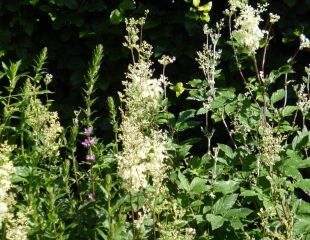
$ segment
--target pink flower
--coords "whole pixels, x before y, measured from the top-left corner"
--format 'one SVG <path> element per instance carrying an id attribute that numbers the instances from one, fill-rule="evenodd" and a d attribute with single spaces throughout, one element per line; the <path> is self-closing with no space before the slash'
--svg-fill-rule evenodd
<path id="1" fill-rule="evenodd" d="M 83 146 L 87 148 L 89 148 L 96 143 L 95 142 L 92 138 L 87 138 L 85 139 L 84 140 L 82 143 Z"/>
<path id="2" fill-rule="evenodd" d="M 93 154 L 88 154 L 90 155 L 86 155 L 86 160 L 89 161 L 95 161 L 96 160 L 96 156 Z"/>
<path id="3" fill-rule="evenodd" d="M 89 193 L 88 196 L 88 200 L 91 201 L 95 201 L 95 195 L 93 193 Z"/>
<path id="4" fill-rule="evenodd" d="M 84 134 L 88 136 L 91 135 L 92 131 L 92 128 L 90 127 L 86 127 L 88 128 L 84 128 Z"/>

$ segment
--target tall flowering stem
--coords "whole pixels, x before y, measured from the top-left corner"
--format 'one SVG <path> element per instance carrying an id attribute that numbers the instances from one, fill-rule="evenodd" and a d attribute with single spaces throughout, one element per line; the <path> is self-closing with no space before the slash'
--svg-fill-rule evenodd
<path id="1" fill-rule="evenodd" d="M 86 86 L 84 89 L 84 101 L 86 106 L 83 110 L 84 114 L 85 114 L 85 118 L 82 123 L 87 127 L 84 130 L 83 134 L 85 138 L 81 144 L 87 149 L 87 153 L 85 157 L 85 161 L 92 163 L 97 159 L 93 152 L 93 147 L 95 143 L 94 137 L 90 136 L 93 134 L 93 129 L 94 121 L 92 117 L 93 113 L 92 108 L 93 105 L 96 100 L 93 96 L 95 89 L 95 85 L 99 77 L 99 71 L 103 56 L 103 46 L 99 44 L 94 50 L 92 59 L 89 65 L 89 68 L 85 77 Z M 90 171 L 90 177 L 89 175 L 91 187 L 91 191 L 88 195 L 88 199 L 91 201 L 95 201 L 95 183 L 93 177 L 93 172 L 92 170 L 93 164 L 91 164 Z"/>
<path id="2" fill-rule="evenodd" d="M 168 168 L 166 161 L 169 158 L 166 146 L 169 141 L 167 133 L 159 129 L 155 119 L 156 115 L 164 109 L 163 101 L 165 93 L 165 89 L 168 84 L 166 77 L 162 75 L 158 78 L 153 77 L 152 61 L 150 59 L 153 53 L 151 45 L 141 39 L 141 30 L 145 22 L 145 17 L 137 20 L 133 19 L 126 19 L 126 25 L 127 35 L 125 38 L 124 46 L 130 49 L 133 57 L 133 64 L 129 65 L 125 81 L 123 81 L 124 89 L 123 93 L 119 93 L 120 99 L 123 105 L 121 108 L 122 119 L 119 138 L 122 143 L 122 151 L 117 155 L 118 165 L 118 173 L 122 180 L 124 188 L 132 195 L 142 190 L 151 189 L 152 193 L 146 197 L 146 201 L 151 202 L 159 193 Z M 141 211 L 145 212 L 140 216 L 146 216 L 149 211 L 149 206 L 144 205 Z M 165 57 L 160 62 L 166 65 L 174 59 Z M 139 219 L 133 222 L 135 226 L 138 230 L 142 228 Z M 135 236 L 135 228 L 133 228 L 133 233 Z"/>

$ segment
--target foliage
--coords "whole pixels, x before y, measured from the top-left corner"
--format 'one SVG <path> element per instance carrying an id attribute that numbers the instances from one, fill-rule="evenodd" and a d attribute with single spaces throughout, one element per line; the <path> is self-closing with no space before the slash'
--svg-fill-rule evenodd
<path id="1" fill-rule="evenodd" d="M 162 65 L 161 70 L 156 70 L 157 64 L 152 60 L 166 52 L 153 47 L 144 39 L 154 34 L 154 42 L 161 40 L 154 33 L 144 36 L 144 29 L 152 28 L 154 19 L 138 18 L 125 18 L 127 12 L 134 9 L 131 1 L 122 1 L 119 5 L 115 4 L 106 19 L 115 29 L 124 20 L 126 24 L 125 46 L 133 61 L 128 67 L 118 99 L 109 97 L 106 103 L 114 139 L 109 142 L 98 134 L 97 122 L 102 117 L 96 103 L 105 101 L 97 89 L 101 86 L 101 68 L 105 55 L 110 56 L 108 45 L 97 45 L 84 77 L 83 104 L 73 112 L 72 122 L 66 125 L 62 124 L 58 112 L 53 109 L 52 93 L 49 89 L 55 78 L 47 68 L 48 49 L 44 47 L 28 69 L 21 61 L 3 61 L 0 76 L 2 82 L 0 136 L 0 205 L 1 219 L 0 231 L 2 239 L 164 239 L 168 240 L 215 239 L 279 239 L 283 240 L 310 239 L 309 194 L 310 190 L 308 174 L 310 164 L 309 153 L 310 65 L 302 66 L 298 61 L 298 56 L 308 54 L 310 43 L 305 34 L 298 34 L 300 44 L 288 59 L 278 59 L 282 63 L 276 67 L 270 66 L 273 31 L 279 19 L 275 13 L 266 17 L 267 5 L 250 6 L 247 1 L 231 0 L 223 18 L 216 23 L 204 25 L 203 30 L 205 42 L 195 56 L 196 71 L 202 70 L 186 81 L 171 84 L 166 74 L 173 67 L 175 58 L 164 55 L 157 61 Z M 48 4 L 33 0 L 7 3 L 12 12 L 17 11 L 20 6 L 30 4 L 47 12 L 55 27 L 64 27 L 62 10 L 93 11 L 106 5 L 99 1 L 80 4 L 76 1 L 48 1 Z M 210 5 L 193 0 L 193 13 L 200 15 L 199 8 L 206 6 L 205 12 L 209 12 Z M 180 105 L 180 111 L 175 111 L 175 105 Z M 304 72 L 295 74 L 300 68 Z M 263 30 L 264 21 L 267 27 Z"/>

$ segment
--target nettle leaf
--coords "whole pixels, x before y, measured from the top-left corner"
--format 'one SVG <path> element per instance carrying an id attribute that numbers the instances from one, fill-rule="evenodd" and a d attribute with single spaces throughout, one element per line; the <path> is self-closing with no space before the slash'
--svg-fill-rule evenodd
<path id="1" fill-rule="evenodd" d="M 179 113 L 179 117 L 178 118 L 177 123 L 183 122 L 189 119 L 194 117 L 196 112 L 196 110 L 194 109 L 188 109 L 190 110 L 183 111 Z"/>
<path id="2" fill-rule="evenodd" d="M 231 180 L 227 180 L 229 181 L 219 181 L 215 183 L 214 187 L 214 191 L 216 192 L 220 192 L 224 194 L 224 195 L 235 192 L 235 191 L 239 189 L 239 183 L 235 181 Z"/>
<path id="3" fill-rule="evenodd" d="M 218 216 L 213 214 L 207 214 L 206 217 L 207 221 L 211 223 L 212 230 L 214 230 L 219 228 L 223 225 L 225 220 L 222 216 Z"/>
<path id="4" fill-rule="evenodd" d="M 193 128 L 200 124 L 200 122 L 198 121 L 192 120 L 188 120 L 195 116 L 196 110 L 192 109 L 191 109 L 181 112 L 180 113 L 177 121 L 175 125 L 175 127 L 176 131 L 180 131 L 178 132 L 184 131 L 188 129 Z"/>
<path id="5" fill-rule="evenodd" d="M 282 75 L 292 73 L 294 73 L 294 71 L 291 65 L 283 65 L 285 66 L 281 66 L 279 69 L 271 71 L 268 77 L 267 78 L 270 83 L 272 83 Z"/>
<path id="6" fill-rule="evenodd" d="M 292 142 L 292 146 L 293 150 L 300 150 L 306 145 L 309 143 L 309 132 L 305 131 L 296 136 L 295 137 Z"/>
<path id="7" fill-rule="evenodd" d="M 283 117 L 287 117 L 290 116 L 298 109 L 297 106 L 287 106 L 285 107 L 280 109 L 280 113 L 281 113 Z"/>
<path id="8" fill-rule="evenodd" d="M 238 196 L 238 194 L 233 194 L 229 195 L 226 195 L 221 198 L 215 203 L 213 207 L 214 213 L 215 214 L 219 214 L 225 216 L 228 210 L 232 208 L 236 201 Z"/>
<path id="9" fill-rule="evenodd" d="M 183 159 L 188 155 L 190 150 L 192 147 L 192 145 L 184 144 L 186 145 L 183 145 L 178 148 L 177 155 L 179 158 Z"/>
<path id="10" fill-rule="evenodd" d="M 184 122 L 176 123 L 176 128 L 175 126 L 176 131 L 181 132 L 186 130 L 189 129 L 196 127 L 196 126 L 200 125 L 201 122 L 200 121 L 196 121 L 191 120 Z"/>
<path id="11" fill-rule="evenodd" d="M 194 193 L 197 194 L 205 192 L 207 190 L 206 181 L 206 180 L 201 178 L 195 177 L 190 184 L 190 193 Z"/>
<path id="12" fill-rule="evenodd" d="M 186 175 L 183 175 L 180 171 L 178 174 L 178 177 L 180 181 L 179 187 L 187 191 L 188 193 L 190 190 L 190 185 L 188 179 L 184 176 Z"/>
<path id="13" fill-rule="evenodd" d="M 294 231 L 296 235 L 306 235 L 310 234 L 310 219 L 309 217 L 307 218 L 302 218 L 297 221 L 294 225 Z"/>
<path id="14" fill-rule="evenodd" d="M 215 98 L 213 102 L 211 103 L 211 107 L 212 109 L 216 109 L 224 107 L 226 100 L 224 97 L 220 96 L 216 98 Z"/>
<path id="15" fill-rule="evenodd" d="M 296 188 L 300 188 L 305 191 L 310 191 L 310 179 L 304 179 L 299 181 L 295 183 L 294 184 L 294 185 Z"/>
<path id="16" fill-rule="evenodd" d="M 254 211 L 248 208 L 238 208 L 236 209 L 230 209 L 226 212 L 224 216 L 229 219 L 233 219 L 237 218 L 237 219 L 241 218 L 245 218 Z"/>
<path id="17" fill-rule="evenodd" d="M 228 113 L 228 115 L 234 112 L 235 112 L 236 108 L 237 110 L 237 106 L 236 102 L 231 102 L 233 103 L 230 103 L 225 106 L 225 111 L 227 115 Z"/>
<path id="18" fill-rule="evenodd" d="M 201 79 L 194 79 L 188 82 L 188 83 L 190 86 L 195 88 L 201 86 L 203 82 Z"/>
<path id="19" fill-rule="evenodd" d="M 281 100 L 285 97 L 285 91 L 284 89 L 280 89 L 278 90 L 272 94 L 271 99 L 271 104 L 273 105 L 277 102 Z"/>
<path id="20" fill-rule="evenodd" d="M 245 228 L 244 227 L 244 226 L 240 220 L 238 219 L 231 219 L 230 222 L 231 226 L 236 230 Z"/>
<path id="21" fill-rule="evenodd" d="M 236 155 L 232 149 L 232 148 L 227 145 L 223 144 L 218 144 L 219 149 L 225 153 L 225 155 L 231 159 L 233 159 Z"/>

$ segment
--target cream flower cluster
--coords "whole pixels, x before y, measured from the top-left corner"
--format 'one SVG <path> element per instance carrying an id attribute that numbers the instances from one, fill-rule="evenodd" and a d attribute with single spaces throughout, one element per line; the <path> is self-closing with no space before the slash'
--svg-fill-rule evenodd
<path id="1" fill-rule="evenodd" d="M 35 138 L 37 146 L 40 146 L 41 154 L 45 157 L 51 157 L 59 154 L 59 144 L 58 140 L 60 134 L 63 129 L 60 124 L 58 117 L 58 113 L 56 112 L 49 111 L 48 107 L 44 105 L 40 100 L 34 97 L 30 97 L 25 113 L 25 116 L 29 125 L 33 128 L 33 134 Z M 29 81 L 25 87 L 29 92 L 33 91 L 33 87 Z"/>
<path id="2" fill-rule="evenodd" d="M 266 9 L 266 5 L 259 5 L 257 9 L 256 9 L 249 5 L 245 4 L 239 4 L 240 12 L 235 21 L 235 29 L 232 33 L 233 38 L 241 48 L 243 48 L 245 52 L 249 55 L 253 55 L 259 47 L 259 43 L 264 37 L 266 31 L 260 29 L 259 25 L 262 20 L 261 15 Z"/>
<path id="3" fill-rule="evenodd" d="M 140 29 L 136 26 L 144 24 L 144 19 L 136 20 L 126 20 L 128 36 L 124 39 L 126 40 L 125 46 L 135 51 L 131 53 L 137 54 L 138 59 L 133 55 L 133 59 L 134 63 L 130 65 L 126 78 L 123 84 L 125 86 L 124 93 L 119 93 L 120 99 L 124 105 L 121 110 L 122 114 L 122 122 L 120 128 L 121 133 L 120 138 L 122 142 L 123 149 L 117 157 L 118 163 L 118 171 L 119 175 L 123 180 L 123 187 L 130 192 L 136 192 L 150 185 L 155 189 L 159 189 L 166 172 L 167 168 L 165 161 L 168 157 L 166 146 L 168 142 L 167 134 L 163 131 L 159 130 L 155 122 L 155 117 L 162 109 L 162 105 L 165 88 L 168 83 L 166 77 L 154 78 L 153 76 L 152 63 L 150 59 L 152 52 L 152 46 L 143 41 L 138 45 Z"/>
<path id="4" fill-rule="evenodd" d="M 15 169 L 12 163 L 9 158 L 9 156 L 15 147 L 8 144 L 5 142 L 0 145 L 0 231 L 3 227 L 3 224 L 6 223 L 6 234 L 5 239 L 12 240 L 27 240 L 27 232 L 29 228 L 28 224 L 28 220 L 24 213 L 19 211 L 15 215 L 12 211 L 12 208 L 15 204 L 14 195 L 8 192 L 12 188 L 12 184 L 10 180 L 14 173 Z"/>
<path id="5" fill-rule="evenodd" d="M 14 167 L 7 154 L 9 154 L 11 150 L 10 146 L 5 142 L 6 143 L 1 144 L 0 149 L 0 230 L 2 227 L 2 225 L 7 216 L 9 208 L 8 202 L 9 196 L 8 192 L 12 186 L 10 179 L 15 171 Z"/>
<path id="6" fill-rule="evenodd" d="M 274 166 L 276 162 L 280 160 L 280 156 L 279 155 L 283 148 L 282 144 L 281 144 L 285 138 L 284 136 L 277 134 L 274 133 L 274 129 L 271 127 L 267 125 L 268 126 L 262 126 L 261 129 L 261 140 L 262 142 L 260 148 L 259 146 L 260 154 L 260 159 L 264 165 L 269 166 Z"/>

